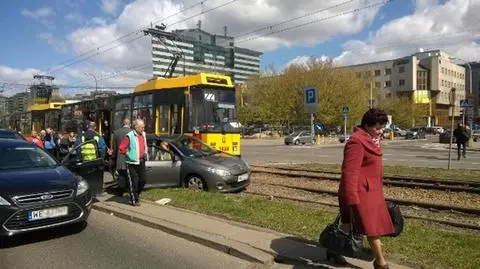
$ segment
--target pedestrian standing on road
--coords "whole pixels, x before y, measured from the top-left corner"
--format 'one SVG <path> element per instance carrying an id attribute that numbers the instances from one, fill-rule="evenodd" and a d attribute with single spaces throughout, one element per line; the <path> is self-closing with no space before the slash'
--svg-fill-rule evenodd
<path id="1" fill-rule="evenodd" d="M 373 264 L 375 269 L 381 269 L 388 268 L 388 264 L 382 253 L 380 237 L 394 233 L 394 228 L 385 200 L 383 190 L 382 161 L 382 151 L 380 145 L 380 137 L 388 120 L 387 114 L 382 109 L 372 108 L 364 114 L 361 122 L 361 126 L 355 128 L 354 132 L 346 144 L 344 150 L 344 158 L 342 166 L 342 174 L 339 187 L 338 194 L 341 222 L 341 229 L 349 233 L 351 220 L 357 231 L 366 236 L 375 259 Z M 337 262 L 342 263 L 346 261 L 334 253 L 327 253 L 327 256 L 333 256 Z"/>
<path id="2" fill-rule="evenodd" d="M 38 147 L 43 148 L 44 148 L 43 142 L 37 132 L 37 131 L 33 130 L 31 136 L 27 138 L 27 141 L 31 142 L 37 145 Z"/>
<path id="3" fill-rule="evenodd" d="M 106 144 L 103 138 L 96 131 L 96 123 L 92 121 L 88 126 L 88 130 L 83 134 L 77 137 L 77 142 L 76 140 L 75 149 L 81 145 L 80 149 L 80 153 L 82 157 L 82 160 L 94 160 L 98 158 L 102 158 L 106 155 L 107 148 Z M 98 146 L 98 151 L 100 152 L 100 156 L 97 156 L 97 153 L 95 145 L 93 142 L 89 143 L 84 143 L 91 140 L 95 140 Z"/>
<path id="4" fill-rule="evenodd" d="M 469 136 L 468 130 L 460 123 L 459 123 L 454 131 L 454 136 L 456 140 L 458 157 L 457 160 L 460 160 L 463 154 L 463 158 L 466 158 L 466 144 L 468 141 L 470 137 Z M 463 152 L 461 149 L 463 146 Z"/>
<path id="5" fill-rule="evenodd" d="M 145 126 L 144 121 L 140 119 L 136 119 L 133 124 L 134 130 L 130 131 L 123 139 L 119 147 L 119 152 L 125 156 L 125 160 L 127 167 L 127 176 L 129 183 L 131 204 L 134 206 L 139 206 L 140 195 L 146 183 L 145 161 L 147 160 L 147 146 L 146 135 L 144 131 Z"/>
<path id="6" fill-rule="evenodd" d="M 117 195 L 119 196 L 123 196 L 123 194 L 128 187 L 127 184 L 127 167 L 125 161 L 125 155 L 119 153 L 119 147 L 124 137 L 131 131 L 131 124 L 129 119 L 124 119 L 122 127 L 114 131 L 113 136 L 112 155 L 112 159 L 114 162 L 114 170 L 117 175 L 117 182 L 118 186 Z"/>
<path id="7" fill-rule="evenodd" d="M 49 127 L 50 128 L 46 128 L 46 134 L 44 138 L 44 146 L 46 151 L 48 152 L 57 159 L 57 140 L 55 136 L 56 136 L 53 129 Z"/>

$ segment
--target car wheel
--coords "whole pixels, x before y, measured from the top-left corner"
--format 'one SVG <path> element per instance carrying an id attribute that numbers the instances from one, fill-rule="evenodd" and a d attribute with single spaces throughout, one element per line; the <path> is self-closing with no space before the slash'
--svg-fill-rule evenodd
<path id="1" fill-rule="evenodd" d="M 204 179 L 197 175 L 191 175 L 190 177 L 189 175 L 185 181 L 185 187 L 189 189 L 200 190 L 208 190 L 207 184 L 206 183 Z"/>
<path id="2" fill-rule="evenodd" d="M 301 144 L 300 143 L 300 141 L 299 140 L 295 140 L 294 144 L 297 145 Z"/>

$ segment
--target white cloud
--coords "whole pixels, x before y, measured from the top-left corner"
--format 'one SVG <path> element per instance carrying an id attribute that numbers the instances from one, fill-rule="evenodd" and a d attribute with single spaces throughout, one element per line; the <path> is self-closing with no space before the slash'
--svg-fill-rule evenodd
<path id="1" fill-rule="evenodd" d="M 305 56 L 298 56 L 291 60 L 285 64 L 284 69 L 287 68 L 292 65 L 307 65 L 308 63 L 315 62 L 325 62 L 330 60 L 329 56 L 323 55 L 319 57 Z"/>
<path id="2" fill-rule="evenodd" d="M 67 45 L 65 41 L 60 39 L 57 39 L 51 32 L 47 32 L 45 33 L 39 33 L 37 36 L 51 46 L 57 51 L 61 53 L 65 53 L 67 50 Z"/>
<path id="3" fill-rule="evenodd" d="M 278 23 L 290 18 L 297 17 L 336 5 L 346 1 L 332 0 L 319 1 L 311 0 L 303 0 L 300 6 L 296 0 L 246 0 L 238 1 L 208 13 L 177 23 L 179 21 L 229 2 L 224 0 L 210 0 L 203 3 L 203 8 L 199 6 L 172 17 L 163 22 L 168 26 L 167 30 L 195 27 L 197 20 L 202 19 L 202 29 L 214 33 L 223 33 L 224 24 L 228 26 L 228 34 L 237 37 L 238 46 L 264 51 L 273 50 L 280 47 L 303 46 L 310 46 L 329 39 L 337 35 L 346 35 L 359 32 L 372 21 L 378 11 L 379 7 L 372 8 L 352 14 L 337 17 L 332 19 L 320 21 L 324 18 L 338 15 L 342 12 L 353 10 L 375 2 L 375 0 L 358 0 L 297 20 L 288 23 L 266 28 L 253 34 L 240 35 L 262 27 Z M 107 22 L 101 18 L 92 19 L 86 27 L 80 28 L 69 34 L 68 39 L 77 55 L 94 49 L 151 23 L 176 13 L 185 8 L 197 4 L 198 0 L 138 0 L 125 6 L 123 10 L 115 21 Z M 116 43 L 103 48 L 117 47 L 93 57 L 89 61 L 117 68 L 123 66 L 151 62 L 151 43 L 149 37 L 126 43 L 133 38 L 142 36 L 143 32 L 124 39 L 119 43 L 125 46 L 120 46 Z M 299 28 L 272 35 L 268 34 L 277 31 L 282 31 L 290 27 Z M 313 21 L 316 22 L 303 27 L 299 26 Z M 256 40 L 246 40 L 252 38 Z"/>
<path id="4" fill-rule="evenodd" d="M 75 22 L 79 24 L 81 24 L 83 22 L 83 18 L 81 14 L 76 12 L 71 12 L 64 16 L 64 18 L 68 21 Z"/>
<path id="5" fill-rule="evenodd" d="M 115 14 L 119 3 L 118 4 L 118 0 L 102 0 L 102 10 L 106 13 L 115 15 L 113 14 Z"/>
<path id="6" fill-rule="evenodd" d="M 23 16 L 35 19 L 40 19 L 49 17 L 55 15 L 55 11 L 52 8 L 48 7 L 44 7 L 34 10 L 23 9 L 22 8 L 21 13 Z"/>
<path id="7" fill-rule="evenodd" d="M 43 7 L 33 10 L 23 9 L 22 8 L 21 13 L 24 17 L 31 18 L 40 22 L 46 26 L 50 29 L 55 29 L 55 24 L 54 26 L 53 22 L 48 19 L 56 14 L 54 10 L 50 7 Z"/>
<path id="8" fill-rule="evenodd" d="M 418 51 L 422 48 L 426 50 L 435 49 L 441 49 L 457 57 L 467 60 L 478 60 L 480 56 L 480 46 L 477 41 L 480 37 L 479 19 L 477 15 L 480 11 L 480 1 L 452 0 L 442 4 L 435 0 L 417 0 L 414 13 L 388 22 L 375 32 L 371 33 L 367 40 L 350 40 L 343 44 L 344 51 L 333 60 L 338 64 L 355 64 L 364 62 L 382 60 L 409 55 Z"/>

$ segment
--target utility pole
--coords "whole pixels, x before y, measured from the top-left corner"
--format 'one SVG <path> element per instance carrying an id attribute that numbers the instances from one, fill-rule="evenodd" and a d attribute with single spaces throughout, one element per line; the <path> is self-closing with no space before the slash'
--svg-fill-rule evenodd
<path id="1" fill-rule="evenodd" d="M 448 169 L 450 169 L 451 165 L 451 155 L 453 140 L 454 127 L 455 109 L 455 100 L 456 90 L 457 89 L 453 88 L 451 90 L 451 104 L 452 110 L 451 126 L 450 135 L 449 152 L 448 165 Z"/>

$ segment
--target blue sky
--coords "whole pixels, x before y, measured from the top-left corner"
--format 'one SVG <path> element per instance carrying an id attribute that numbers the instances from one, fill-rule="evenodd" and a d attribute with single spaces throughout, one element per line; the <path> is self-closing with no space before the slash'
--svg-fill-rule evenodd
<path id="1" fill-rule="evenodd" d="M 63 68 L 57 66 L 87 50 L 94 49 L 118 37 L 160 18 L 165 17 L 191 5 L 197 4 L 199 0 L 46 0 L 42 1 L 4 1 L 0 10 L 0 30 L 2 37 L 0 48 L 0 83 L 11 82 L 28 83 L 34 73 L 57 67 L 54 74 L 62 84 L 75 85 L 89 81 L 84 72 L 91 72 L 99 77 L 106 76 L 127 70 L 125 75 L 104 79 L 102 86 L 133 85 L 151 76 L 151 69 L 128 71 L 130 67 L 151 62 L 149 39 L 145 38 L 128 43 L 120 41 L 117 48 Z M 479 29 L 464 31 L 480 24 L 476 15 L 480 9 L 480 1 L 456 0 L 396 0 L 379 8 L 372 8 L 350 16 L 343 16 L 270 36 L 264 36 L 269 30 L 257 33 L 259 38 L 251 42 L 244 42 L 240 46 L 263 51 L 262 67 L 272 66 L 279 71 L 292 61 L 297 63 L 309 58 L 327 57 L 341 64 L 350 64 L 406 55 L 422 48 L 439 48 L 459 57 L 476 60 L 480 54 L 478 45 Z M 346 2 L 345 6 L 299 20 L 288 25 L 326 17 L 381 1 L 377 0 L 321 0 L 303 0 L 302 5 L 293 0 L 237 0 L 237 2 L 210 13 L 195 17 L 170 27 L 170 31 L 176 28 L 193 27 L 198 19 L 202 19 L 204 30 L 219 33 L 225 24 L 229 26 L 230 32 L 233 36 L 323 8 Z M 207 0 L 204 5 L 184 12 L 166 21 L 167 25 L 229 1 L 225 0 Z M 437 42 L 430 37 L 445 33 L 447 37 Z M 401 44 L 391 48 L 382 44 L 397 44 Z M 455 33 L 464 33 L 460 38 Z"/>

